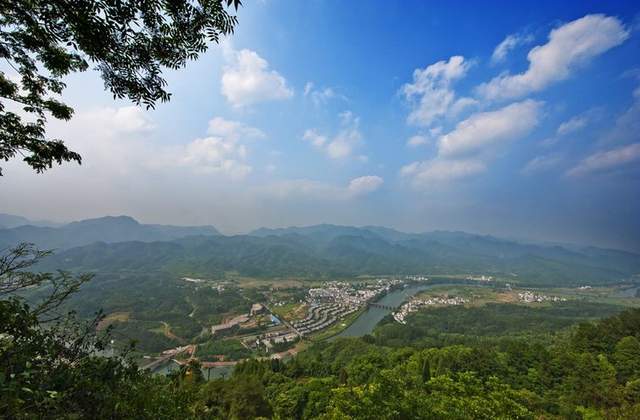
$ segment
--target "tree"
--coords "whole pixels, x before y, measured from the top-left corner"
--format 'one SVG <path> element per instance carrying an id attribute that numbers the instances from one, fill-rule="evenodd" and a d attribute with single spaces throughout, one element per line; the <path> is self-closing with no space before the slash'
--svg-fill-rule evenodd
<path id="1" fill-rule="evenodd" d="M 53 312 L 61 303 L 78 290 L 80 286 L 91 279 L 93 275 L 85 274 L 75 276 L 63 271 L 59 271 L 55 274 L 46 272 L 33 272 L 27 271 L 44 258 L 50 255 L 52 251 L 43 251 L 36 248 L 33 244 L 23 243 L 0 254 L 0 299 L 13 296 L 17 293 L 36 288 L 46 288 L 46 295 L 29 310 L 36 317 L 43 316 L 52 319 L 57 317 Z"/>
<path id="2" fill-rule="evenodd" d="M 425 357 L 422 362 L 422 370 L 421 375 L 423 383 L 426 383 L 430 381 L 431 375 L 429 360 Z"/>
<path id="3" fill-rule="evenodd" d="M 81 156 L 67 148 L 61 139 L 51 139 L 46 136 L 47 116 L 62 120 L 70 120 L 74 110 L 58 98 L 65 88 L 63 77 L 74 72 L 82 72 L 92 66 L 100 73 L 106 89 L 116 98 L 132 100 L 135 104 L 153 108 L 157 101 L 165 102 L 171 99 L 161 72 L 165 69 L 180 69 L 190 60 L 194 60 L 208 48 L 207 41 L 218 42 L 221 36 L 232 33 L 238 19 L 228 13 L 227 8 L 232 5 L 237 9 L 241 0 L 177 0 L 173 1 L 103 0 L 0 0 L 0 58 L 4 59 L 14 74 L 0 73 L 0 160 L 6 161 L 18 155 L 38 173 L 64 161 L 75 161 L 81 164 Z"/>
<path id="4" fill-rule="evenodd" d="M 626 383 L 627 381 L 640 378 L 640 341 L 633 336 L 627 336 L 623 338 L 616 344 L 613 356 L 614 364 L 618 373 L 618 377 L 622 383 Z"/>
<path id="5" fill-rule="evenodd" d="M 49 253 L 25 244 L 8 251 L 0 257 L 0 412 L 4 418 L 183 418 L 185 414 L 182 394 L 178 392 L 169 393 L 163 380 L 149 377 L 124 355 L 109 358 L 98 355 L 105 349 L 109 339 L 108 331 L 103 334 L 97 332 L 96 327 L 101 318 L 99 314 L 89 322 L 78 321 L 72 314 L 59 314 L 57 308 L 91 276 L 71 276 L 66 273 L 34 273 L 26 271 Z M 25 303 L 24 296 L 35 288 L 47 290 L 47 296 L 33 307 Z"/>

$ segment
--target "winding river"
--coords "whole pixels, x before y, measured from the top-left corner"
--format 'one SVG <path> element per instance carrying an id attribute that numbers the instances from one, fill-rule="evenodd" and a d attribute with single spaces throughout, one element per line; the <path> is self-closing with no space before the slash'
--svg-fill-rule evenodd
<path id="1" fill-rule="evenodd" d="M 363 313 L 348 327 L 335 337 L 359 337 L 371 333 L 379 322 L 387 315 L 393 311 L 377 307 L 370 307 Z M 404 302 L 419 292 L 425 290 L 438 286 L 445 286 L 450 284 L 420 284 L 413 285 L 390 292 L 375 303 L 387 306 L 398 307 Z"/>
<path id="2" fill-rule="evenodd" d="M 330 339 L 334 339 L 340 337 L 359 337 L 371 333 L 379 322 L 387 315 L 393 311 L 377 307 L 370 307 L 357 318 L 352 324 L 339 334 Z M 375 302 L 385 306 L 398 307 L 410 298 L 420 292 L 438 286 L 444 286 L 459 285 L 462 283 L 433 283 L 429 284 L 421 284 L 413 285 L 392 291 L 380 299 Z M 211 379 L 230 376 L 233 370 L 233 366 L 227 366 L 208 369 L 203 369 L 203 373 L 206 379 Z M 180 367 L 174 362 L 170 361 L 159 368 L 153 373 L 165 374 Z"/>

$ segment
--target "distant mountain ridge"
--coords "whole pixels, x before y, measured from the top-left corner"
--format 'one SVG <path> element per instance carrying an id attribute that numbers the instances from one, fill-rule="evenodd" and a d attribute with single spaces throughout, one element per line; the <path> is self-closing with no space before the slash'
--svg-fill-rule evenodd
<path id="1" fill-rule="evenodd" d="M 62 225 L 55 222 L 43 220 L 31 220 L 24 217 L 5 213 L 0 213 L 0 229 L 12 228 L 22 226 L 28 225 L 46 227 L 54 227 Z"/>
<path id="2" fill-rule="evenodd" d="M 189 274 L 215 276 L 228 272 L 236 272 L 242 275 L 260 277 L 325 277 L 393 274 L 485 274 L 502 276 L 529 284 L 546 285 L 571 285 L 616 283 L 640 274 L 640 255 L 627 252 L 589 247 L 577 249 L 521 243 L 488 236 L 456 232 L 403 233 L 386 228 L 318 225 L 299 228 L 259 229 L 247 235 L 227 236 L 192 236 L 170 241 L 100 243 L 69 249 L 52 257 L 44 266 L 51 269 L 102 271 L 165 271 L 183 275 Z"/>
<path id="3" fill-rule="evenodd" d="M 146 242 L 175 240 L 183 237 L 204 235 L 206 236 L 221 235 L 213 226 L 179 226 L 148 224 L 142 224 L 128 216 L 107 216 L 98 218 L 73 222 L 59 227 L 49 227 L 26 225 L 5 229 L 0 229 L 0 248 L 9 247 L 21 242 L 31 242 L 44 249 L 67 249 L 99 242 L 110 243 L 136 241 Z"/>

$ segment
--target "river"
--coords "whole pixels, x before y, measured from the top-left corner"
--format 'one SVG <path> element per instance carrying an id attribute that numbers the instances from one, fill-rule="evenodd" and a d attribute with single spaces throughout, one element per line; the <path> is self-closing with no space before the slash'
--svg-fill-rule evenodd
<path id="1" fill-rule="evenodd" d="M 331 339 L 339 337 L 359 337 L 371 333 L 379 322 L 387 315 L 393 311 L 376 307 L 370 307 L 355 320 L 352 324 L 339 334 Z M 442 286 L 461 285 L 461 283 L 433 283 L 429 284 L 419 284 L 401 288 L 390 292 L 376 302 L 376 303 L 387 306 L 397 307 L 419 292 L 425 290 L 438 286 Z M 203 369 L 204 377 L 212 379 L 230 376 L 233 370 L 233 366 L 225 366 L 207 369 Z M 167 363 L 162 365 L 155 370 L 154 373 L 165 374 L 180 367 L 174 362 L 169 360 Z M 484 286 L 477 283 L 476 286 Z"/>
<path id="2" fill-rule="evenodd" d="M 376 307 L 370 307 L 363 313 L 348 327 L 335 337 L 359 337 L 371 333 L 377 324 L 387 315 L 393 311 Z M 375 303 L 387 306 L 398 307 L 404 302 L 419 292 L 437 286 L 443 286 L 449 284 L 419 284 L 410 286 L 390 292 Z"/>

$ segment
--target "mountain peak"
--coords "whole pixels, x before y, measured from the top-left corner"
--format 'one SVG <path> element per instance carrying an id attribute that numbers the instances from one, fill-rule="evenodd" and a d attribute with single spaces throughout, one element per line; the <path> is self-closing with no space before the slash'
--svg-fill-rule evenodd
<path id="1" fill-rule="evenodd" d="M 116 224 L 122 226 L 137 226 L 141 224 L 138 221 L 131 217 L 126 215 L 120 215 L 118 216 L 107 216 L 96 218 L 77 221 L 71 223 L 67 226 L 88 226 L 93 225 Z"/>

